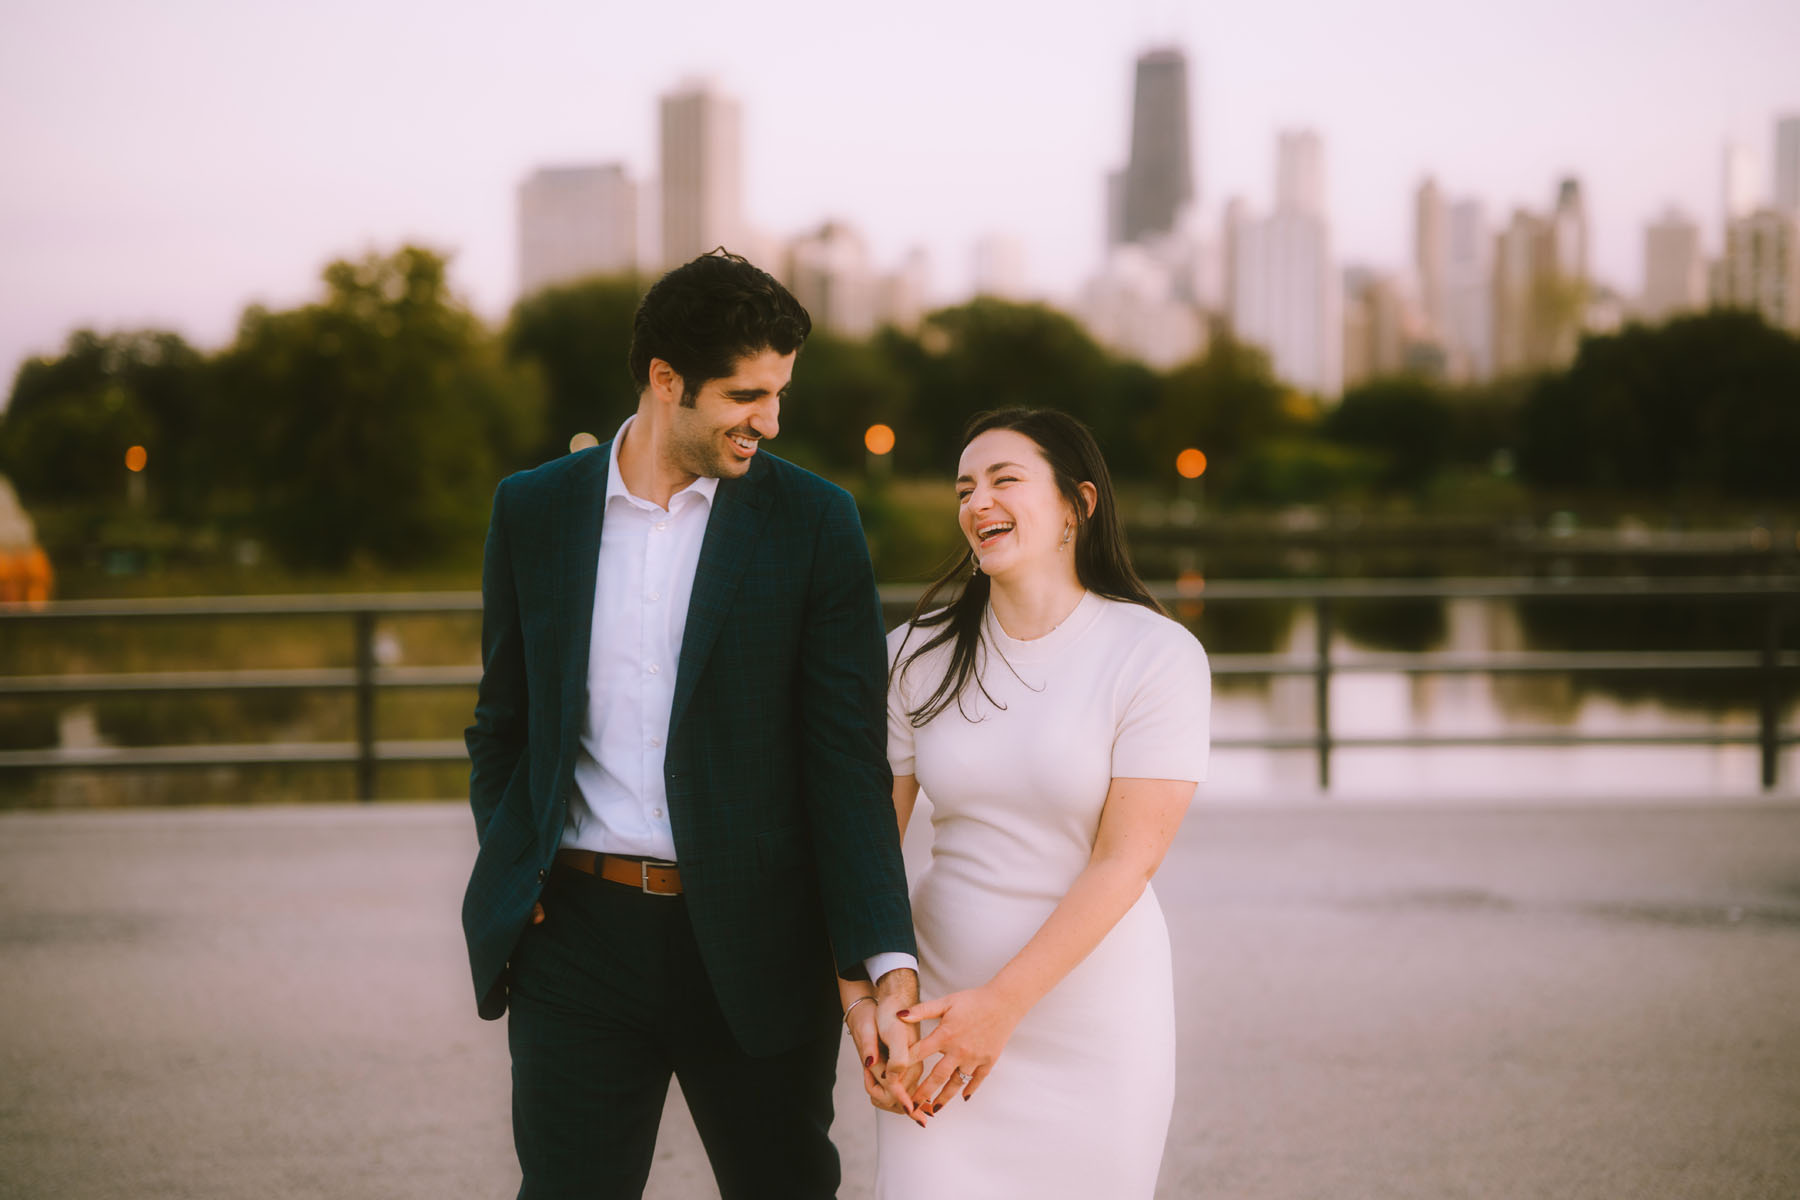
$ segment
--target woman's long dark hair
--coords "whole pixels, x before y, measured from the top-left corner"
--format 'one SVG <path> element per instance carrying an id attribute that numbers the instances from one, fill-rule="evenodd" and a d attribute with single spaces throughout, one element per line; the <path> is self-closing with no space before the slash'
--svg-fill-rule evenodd
<path id="1" fill-rule="evenodd" d="M 997 429 L 1011 430 L 1030 438 L 1050 465 L 1057 489 L 1075 513 L 1074 553 L 1077 579 L 1086 590 L 1110 599 L 1139 604 L 1160 613 L 1164 611 L 1148 591 L 1130 561 L 1110 476 L 1098 444 L 1082 421 L 1055 409 L 1010 408 L 977 414 L 966 426 L 962 440 L 964 448 L 980 434 Z M 890 675 L 890 683 L 919 657 L 946 643 L 953 643 L 949 667 L 927 701 L 907 713 L 913 726 L 920 727 L 960 700 L 972 679 L 983 691 L 976 662 L 981 624 L 990 600 L 991 579 L 975 569 L 974 551 L 967 550 L 923 593 L 908 624 L 935 633 L 908 654 L 904 644 Z M 1079 485 L 1090 482 L 1097 492 L 1093 513 L 1089 515 Z M 960 593 L 934 612 L 934 605 L 941 594 L 966 579 Z"/>

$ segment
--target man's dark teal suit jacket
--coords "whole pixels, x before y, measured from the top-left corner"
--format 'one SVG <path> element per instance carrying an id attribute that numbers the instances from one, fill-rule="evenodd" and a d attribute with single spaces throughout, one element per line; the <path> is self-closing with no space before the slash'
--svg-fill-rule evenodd
<path id="1" fill-rule="evenodd" d="M 720 480 L 705 534 L 681 648 L 666 755 L 668 806 L 691 923 L 721 1008 L 740 1045 L 753 1056 L 780 1053 L 818 1034 L 819 997 L 832 969 L 856 979 L 864 959 L 879 952 L 915 951 L 885 750 L 885 647 L 872 568 L 854 501 L 842 488 L 762 451 L 744 477 Z M 559 847 L 586 710 L 588 665 L 610 443 L 507 478 L 496 491 L 483 568 L 483 671 L 474 723 L 467 731 L 471 802 L 480 844 L 462 912 L 479 1011 L 491 1020 L 507 1005 L 506 966 Z"/>

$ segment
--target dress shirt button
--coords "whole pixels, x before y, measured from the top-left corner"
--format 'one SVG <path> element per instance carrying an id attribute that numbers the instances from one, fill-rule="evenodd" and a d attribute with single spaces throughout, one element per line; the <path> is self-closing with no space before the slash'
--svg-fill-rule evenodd
<path id="1" fill-rule="evenodd" d="M 658 532 L 665 531 L 667 527 L 667 521 L 660 521 L 655 523 L 654 530 Z"/>
<path id="2" fill-rule="evenodd" d="M 646 670 L 648 674 L 655 675 L 660 673 L 660 665 L 653 663 L 647 666 Z"/>
<path id="3" fill-rule="evenodd" d="M 651 748 L 659 748 L 662 744 L 662 740 L 656 737 L 648 738 L 647 745 Z"/>
<path id="4" fill-rule="evenodd" d="M 653 816 L 660 819 L 664 816 L 664 812 L 662 808 L 653 809 Z"/>
<path id="5" fill-rule="evenodd" d="M 654 603 L 660 599 L 660 594 L 656 592 L 650 592 L 645 596 L 646 602 Z"/>

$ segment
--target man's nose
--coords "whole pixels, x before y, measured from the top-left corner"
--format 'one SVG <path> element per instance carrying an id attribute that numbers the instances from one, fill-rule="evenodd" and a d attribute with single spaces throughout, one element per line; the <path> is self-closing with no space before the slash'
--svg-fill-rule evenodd
<path id="1" fill-rule="evenodd" d="M 780 404 L 779 400 L 771 400 L 765 404 L 758 406 L 751 419 L 751 424 L 761 437 L 772 439 L 779 435 L 779 414 Z"/>

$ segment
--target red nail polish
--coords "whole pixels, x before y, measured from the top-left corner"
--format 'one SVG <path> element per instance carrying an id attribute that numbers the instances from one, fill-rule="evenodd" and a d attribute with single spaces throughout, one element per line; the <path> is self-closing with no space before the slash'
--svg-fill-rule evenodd
<path id="1" fill-rule="evenodd" d="M 864 1061 L 865 1067 L 872 1067 L 875 1061 L 873 1056 L 867 1056 Z"/>
<path id="2" fill-rule="evenodd" d="M 897 1012 L 897 1018 L 904 1019 L 909 1016 L 910 1010 L 908 1009 L 904 1009 Z"/>

